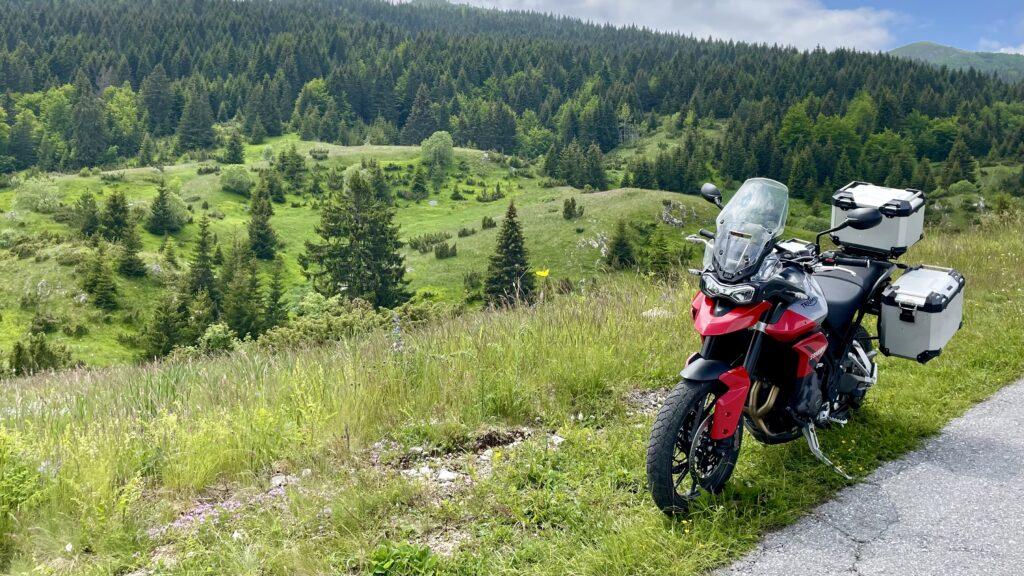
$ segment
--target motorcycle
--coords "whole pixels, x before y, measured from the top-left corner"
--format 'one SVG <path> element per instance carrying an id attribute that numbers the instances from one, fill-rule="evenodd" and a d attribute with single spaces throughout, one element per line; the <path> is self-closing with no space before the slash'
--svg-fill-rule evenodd
<path id="1" fill-rule="evenodd" d="M 883 217 L 878 208 L 855 208 L 839 225 L 818 234 L 814 241 L 780 240 L 788 214 L 788 187 L 765 177 L 747 180 L 723 209 L 721 192 L 713 185 L 705 183 L 700 195 L 720 207 L 715 234 L 704 230 L 688 239 L 705 244 L 704 266 L 700 272 L 700 290 L 692 300 L 692 319 L 701 339 L 701 349 L 687 360 L 680 383 L 670 392 L 653 425 L 646 460 L 649 489 L 657 506 L 667 514 L 686 513 L 689 503 L 703 492 L 720 493 L 733 473 L 745 430 L 759 442 L 772 445 L 804 437 L 815 457 L 844 476 L 850 478 L 822 453 L 816 430 L 846 423 L 879 377 L 871 338 L 861 324 L 866 313 L 879 314 L 879 297 L 899 265 L 883 257 L 821 250 L 821 237 L 843 229 L 867 230 L 879 225 Z"/>

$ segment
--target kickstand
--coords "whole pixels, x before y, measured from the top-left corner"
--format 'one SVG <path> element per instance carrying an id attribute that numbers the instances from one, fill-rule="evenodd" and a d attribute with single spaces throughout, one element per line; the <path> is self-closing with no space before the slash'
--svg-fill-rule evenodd
<path id="1" fill-rule="evenodd" d="M 809 448 L 812 453 L 818 460 L 834 469 L 839 474 L 848 480 L 853 480 L 853 478 L 826 457 L 821 450 L 816 431 L 813 423 L 808 423 L 803 429 L 803 433 L 807 441 Z"/>

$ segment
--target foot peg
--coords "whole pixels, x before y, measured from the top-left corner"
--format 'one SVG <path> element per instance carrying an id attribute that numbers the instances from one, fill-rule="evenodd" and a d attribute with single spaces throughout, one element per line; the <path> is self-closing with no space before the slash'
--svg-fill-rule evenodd
<path id="1" fill-rule="evenodd" d="M 839 474 L 849 481 L 854 479 L 843 471 L 843 470 L 828 459 L 821 450 L 815 427 L 813 423 L 808 423 L 803 429 L 803 433 L 807 441 L 809 448 L 812 453 L 818 460 L 832 468 Z"/>

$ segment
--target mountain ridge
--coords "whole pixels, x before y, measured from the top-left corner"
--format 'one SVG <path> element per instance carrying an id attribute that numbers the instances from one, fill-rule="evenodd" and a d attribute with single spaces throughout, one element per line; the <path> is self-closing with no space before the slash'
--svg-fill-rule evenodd
<path id="1" fill-rule="evenodd" d="M 1024 81 L 1024 55 L 990 52 L 974 52 L 927 41 L 913 43 L 891 50 L 890 54 L 903 58 L 956 69 L 972 69 L 985 73 L 993 73 L 1005 80 L 1015 82 Z"/>

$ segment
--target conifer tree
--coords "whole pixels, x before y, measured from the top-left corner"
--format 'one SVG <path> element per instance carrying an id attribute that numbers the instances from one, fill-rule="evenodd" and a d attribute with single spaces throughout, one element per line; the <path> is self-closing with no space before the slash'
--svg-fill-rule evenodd
<path id="1" fill-rule="evenodd" d="M 173 102 L 174 98 L 171 88 L 170 81 L 162 64 L 158 63 L 142 82 L 139 93 L 141 102 L 149 122 L 149 132 L 155 136 L 169 135 L 173 128 L 173 113 L 174 109 Z"/>
<path id="2" fill-rule="evenodd" d="M 250 200 L 250 220 L 248 227 L 249 248 L 257 258 L 264 260 L 270 260 L 274 258 L 278 241 L 276 233 L 271 227 L 270 220 L 274 213 L 271 201 L 271 182 L 276 180 L 276 176 L 271 173 L 264 173 L 260 182 Z"/>
<path id="3" fill-rule="evenodd" d="M 416 200 L 422 200 L 427 198 L 429 194 L 427 186 L 427 174 L 422 166 L 418 166 L 415 172 L 411 188 L 411 197 Z"/>
<path id="4" fill-rule="evenodd" d="M 225 149 L 225 153 L 222 162 L 226 164 L 244 164 L 244 145 L 241 134 L 237 130 L 232 132 L 229 138 Z"/>
<path id="5" fill-rule="evenodd" d="M 107 262 L 105 250 L 102 243 L 96 249 L 94 256 L 89 264 L 82 282 L 82 289 L 92 297 L 93 304 L 102 310 L 111 311 L 118 308 L 117 293 L 117 287 Z"/>
<path id="6" fill-rule="evenodd" d="M 79 233 L 85 238 L 90 238 L 99 232 L 101 227 L 100 222 L 100 216 L 97 204 L 91 192 L 85 191 L 79 198 L 75 205 L 75 216 Z"/>
<path id="7" fill-rule="evenodd" d="M 143 137 L 137 156 L 137 161 L 140 166 L 150 166 L 155 162 L 157 154 L 156 145 L 149 133 L 146 133 Z"/>
<path id="8" fill-rule="evenodd" d="M 606 262 L 612 269 L 621 270 L 634 267 L 637 262 L 635 254 L 632 245 L 627 237 L 627 232 L 624 220 L 618 220 L 615 231 L 610 241 L 606 257 Z"/>
<path id="9" fill-rule="evenodd" d="M 114 190 L 108 199 L 100 219 L 101 232 L 103 237 L 113 242 L 118 242 L 123 240 L 129 226 L 132 225 L 128 203 L 126 198 L 123 192 L 119 190 Z"/>
<path id="10" fill-rule="evenodd" d="M 486 302 L 493 306 L 505 306 L 532 301 L 535 289 L 535 278 L 530 268 L 521 225 L 518 219 L 514 201 L 510 203 L 500 230 L 496 251 L 490 258 L 484 289 Z"/>
<path id="11" fill-rule="evenodd" d="M 952 184 L 964 180 L 975 182 L 977 178 L 976 174 L 977 168 L 975 159 L 971 154 L 963 138 L 959 136 L 951 148 L 945 164 L 942 178 L 944 186 L 948 187 Z"/>
<path id="12" fill-rule="evenodd" d="M 560 161 L 560 151 L 556 145 L 552 144 L 545 156 L 542 168 L 543 172 L 551 178 L 561 178 Z"/>
<path id="13" fill-rule="evenodd" d="M 161 247 L 159 252 L 170 267 L 177 267 L 178 263 L 174 240 L 169 234 L 165 234 Z"/>
<path id="14" fill-rule="evenodd" d="M 95 166 L 101 162 L 107 148 L 107 135 L 103 101 L 93 94 L 91 82 L 79 71 L 75 87 L 76 101 L 72 111 L 71 128 L 71 143 L 76 166 Z"/>
<path id="15" fill-rule="evenodd" d="M 154 307 L 151 321 L 146 324 L 142 332 L 142 344 L 145 359 L 159 358 L 168 355 L 179 342 L 183 323 L 179 304 L 171 290 L 167 290 Z"/>
<path id="16" fill-rule="evenodd" d="M 184 321 L 180 330 L 179 342 L 183 344 L 193 345 L 202 337 L 208 327 L 216 321 L 217 315 L 214 303 L 205 289 L 190 295 L 183 317 Z"/>
<path id="17" fill-rule="evenodd" d="M 236 248 L 231 255 L 229 269 L 226 273 L 226 282 L 221 320 L 230 327 L 240 339 L 257 336 L 260 332 L 263 298 L 255 259 L 250 251 Z"/>
<path id="18" fill-rule="evenodd" d="M 133 224 L 128 226 L 122 242 L 122 251 L 117 262 L 117 269 L 120 274 L 127 277 L 140 277 L 145 275 L 146 271 L 145 264 L 139 256 L 139 252 L 142 246 L 140 236 L 135 225 Z"/>
<path id="19" fill-rule="evenodd" d="M 285 324 L 288 318 L 288 314 L 283 301 L 284 292 L 283 277 L 283 265 L 279 258 L 275 263 L 272 272 L 264 306 L 262 330 L 265 331 Z"/>
<path id="20" fill-rule="evenodd" d="M 196 80 L 186 96 L 184 108 L 176 131 L 176 149 L 179 153 L 192 150 L 205 149 L 213 145 L 215 138 L 213 130 L 213 116 L 208 97 L 201 80 Z"/>
<path id="21" fill-rule="evenodd" d="M 418 89 L 409 114 L 401 133 L 401 142 L 406 145 L 417 145 L 438 129 L 437 121 L 433 113 L 429 93 L 425 85 L 421 84 Z"/>
<path id="22" fill-rule="evenodd" d="M 170 192 L 162 179 L 158 187 L 157 195 L 150 209 L 145 225 L 146 230 L 153 234 L 161 235 L 178 230 L 172 209 L 169 196 Z"/>
<path id="23" fill-rule="evenodd" d="M 209 217 L 205 214 L 200 218 L 198 234 L 185 287 L 187 296 L 191 296 L 205 293 L 211 301 L 215 311 L 221 299 L 213 267 L 213 258 L 211 254 L 211 241 L 209 229 Z"/>
<path id="24" fill-rule="evenodd" d="M 393 223 L 394 212 L 388 204 L 376 198 L 372 188 L 360 171 L 348 179 L 347 187 L 340 193 L 334 192 L 323 206 L 320 222 L 315 229 L 322 242 L 306 242 L 305 252 L 300 258 L 300 263 L 316 289 L 326 296 L 343 294 L 350 298 L 362 298 L 377 307 L 393 307 L 407 300 L 404 259 L 400 252 L 399 228 Z"/>
<path id="25" fill-rule="evenodd" d="M 603 166 L 603 156 L 600 147 L 596 144 L 591 144 L 587 152 L 585 160 L 585 170 L 586 176 L 584 186 L 588 185 L 597 190 L 606 190 L 608 186 L 607 176 Z"/>

